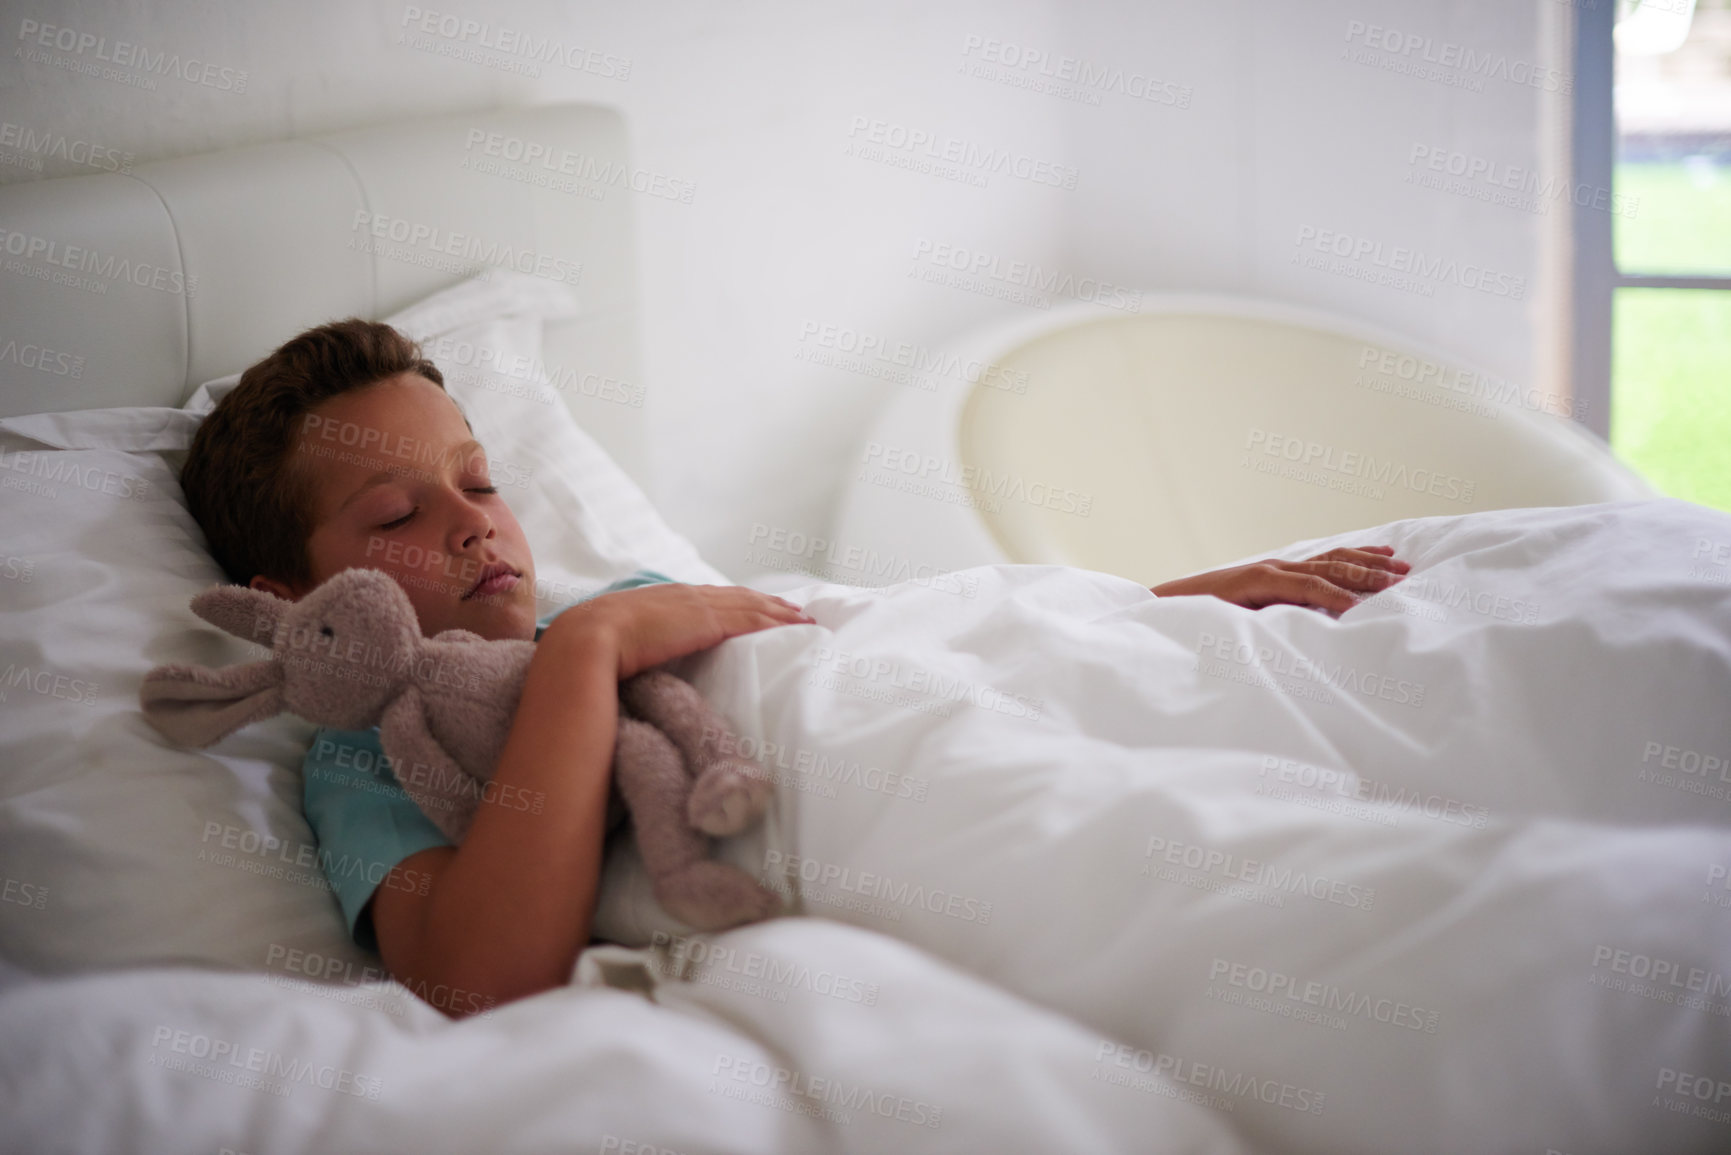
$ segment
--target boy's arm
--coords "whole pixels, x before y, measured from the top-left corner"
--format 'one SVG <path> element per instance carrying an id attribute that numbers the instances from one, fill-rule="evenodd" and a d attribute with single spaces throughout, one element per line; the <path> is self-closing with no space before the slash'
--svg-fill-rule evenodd
<path id="1" fill-rule="evenodd" d="M 373 921 L 382 958 L 392 975 L 450 1014 L 467 1013 L 564 984 L 579 951 L 587 944 L 599 886 L 617 714 L 618 653 L 604 632 L 549 630 L 538 645 L 526 676 L 518 710 L 492 780 L 461 846 L 421 850 L 397 865 L 372 899 Z M 409 885 L 419 871 L 429 878 L 427 886 Z M 448 1004 L 429 993 L 446 991 Z"/>
<path id="2" fill-rule="evenodd" d="M 588 941 L 599 888 L 616 727 L 619 681 L 649 667 L 716 645 L 728 637 L 781 625 L 813 622 L 795 605 L 748 588 L 665 584 L 598 597 L 558 617 L 537 642 L 511 729 L 492 779 L 461 846 L 425 849 L 398 862 L 371 899 L 373 924 L 383 960 L 392 975 L 450 1014 L 464 1014 L 561 985 L 568 979 L 577 955 Z M 421 888 L 416 871 L 430 877 Z"/>

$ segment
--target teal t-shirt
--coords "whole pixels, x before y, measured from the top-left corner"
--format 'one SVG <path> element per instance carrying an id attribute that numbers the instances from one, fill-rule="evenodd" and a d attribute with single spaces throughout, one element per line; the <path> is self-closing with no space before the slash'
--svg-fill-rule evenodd
<path id="1" fill-rule="evenodd" d="M 303 810 L 317 840 L 319 861 L 336 896 L 354 941 L 365 949 L 378 949 L 368 904 L 375 891 L 399 862 L 423 849 L 451 845 L 398 783 L 383 752 L 377 727 L 344 732 L 321 727 L 303 761 Z M 651 570 L 640 570 L 570 604 L 575 605 L 599 595 L 675 579 Z M 551 622 L 567 605 L 538 619 L 536 640 Z M 405 885 L 425 887 L 428 880 L 409 878 Z"/>

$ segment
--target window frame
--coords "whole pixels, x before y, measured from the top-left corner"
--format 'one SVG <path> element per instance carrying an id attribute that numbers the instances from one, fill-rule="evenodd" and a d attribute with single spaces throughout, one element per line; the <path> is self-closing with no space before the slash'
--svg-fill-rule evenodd
<path id="1" fill-rule="evenodd" d="M 1619 287 L 1731 291 L 1731 275 L 1673 275 L 1622 271 L 1615 265 L 1613 213 L 1575 204 L 1572 213 L 1573 284 L 1571 372 L 1577 411 L 1583 424 L 1608 442 L 1610 432 L 1613 298 Z M 1617 131 L 1614 101 L 1614 40 L 1616 0 L 1579 0 L 1574 7 L 1574 111 L 1571 129 L 1571 189 L 1603 190 L 1608 200 L 1614 187 Z"/>

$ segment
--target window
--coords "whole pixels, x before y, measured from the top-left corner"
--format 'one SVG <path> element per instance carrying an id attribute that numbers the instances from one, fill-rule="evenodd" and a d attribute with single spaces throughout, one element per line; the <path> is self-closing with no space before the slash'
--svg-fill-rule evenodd
<path id="1" fill-rule="evenodd" d="M 1614 451 L 1664 493 L 1731 511 L 1731 56 L 1731 0 L 1587 0 L 1577 0 L 1575 166 L 1576 188 L 1598 190 L 1596 199 L 1575 208 L 1575 376 L 1591 424 L 1608 436 Z"/>

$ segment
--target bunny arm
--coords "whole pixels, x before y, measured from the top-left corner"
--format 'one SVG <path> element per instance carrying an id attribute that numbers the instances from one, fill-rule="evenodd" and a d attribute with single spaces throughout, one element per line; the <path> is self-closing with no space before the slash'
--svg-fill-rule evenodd
<path id="1" fill-rule="evenodd" d="M 680 871 L 708 855 L 706 836 L 687 825 L 682 811 L 691 786 L 679 753 L 665 734 L 646 722 L 623 716 L 618 721 L 613 764 L 614 781 L 632 816 L 639 852 L 652 879 Z"/>
<path id="2" fill-rule="evenodd" d="M 621 699 L 635 716 L 654 725 L 676 746 L 694 783 L 686 808 L 687 821 L 707 834 L 723 836 L 739 833 L 766 808 L 772 793 L 769 774 L 753 760 L 732 755 L 739 743 L 723 718 L 693 685 L 664 670 L 649 670 L 624 681 L 620 688 Z"/>
<path id="3" fill-rule="evenodd" d="M 681 753 L 692 776 L 697 778 L 709 764 L 723 757 L 723 749 L 738 746 L 731 729 L 694 686 L 665 670 L 653 669 L 634 676 L 621 683 L 620 696 L 634 715 L 650 723 L 669 737 Z"/>
<path id="4" fill-rule="evenodd" d="M 680 753 L 669 737 L 648 723 L 622 715 L 618 722 L 613 769 L 616 784 L 631 813 L 637 846 L 658 902 L 670 915 L 699 930 L 719 930 L 769 917 L 779 912 L 781 899 L 738 867 L 708 859 L 709 840 L 686 821 L 686 804 L 691 785 Z"/>
<path id="5" fill-rule="evenodd" d="M 433 736 L 427 721 L 424 703 L 419 691 L 410 686 L 387 706 L 380 721 L 381 742 L 396 778 L 417 805 L 449 841 L 456 844 L 463 839 L 481 795 L 480 783 L 459 767 Z"/>

